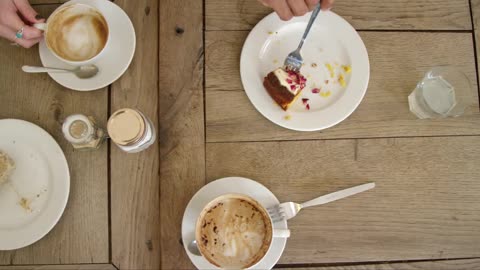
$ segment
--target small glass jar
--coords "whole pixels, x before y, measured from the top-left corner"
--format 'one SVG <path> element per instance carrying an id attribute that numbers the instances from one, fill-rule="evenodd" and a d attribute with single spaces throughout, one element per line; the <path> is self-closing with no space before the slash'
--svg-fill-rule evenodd
<path id="1" fill-rule="evenodd" d="M 144 114 L 139 111 L 134 109 L 125 108 L 119 110 L 112 114 L 108 121 L 107 128 L 108 133 L 112 141 L 122 150 L 128 153 L 135 153 L 143 151 L 152 145 L 156 139 L 156 134 L 154 126 L 150 119 L 147 118 Z"/>
<path id="2" fill-rule="evenodd" d="M 70 116 L 66 118 L 62 126 L 62 131 L 64 136 L 72 145 L 75 149 L 84 150 L 91 150 L 98 149 L 102 145 L 106 138 L 106 134 L 105 131 L 97 126 L 93 117 L 89 117 L 81 114 L 76 114 Z"/>

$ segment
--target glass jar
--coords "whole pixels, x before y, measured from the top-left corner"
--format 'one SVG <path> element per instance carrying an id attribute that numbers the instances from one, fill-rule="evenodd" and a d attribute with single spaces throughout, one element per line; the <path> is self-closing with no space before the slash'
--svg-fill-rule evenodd
<path id="1" fill-rule="evenodd" d="M 154 126 L 150 119 L 145 116 L 144 114 L 137 110 L 128 108 L 124 108 L 119 110 L 112 114 L 108 121 L 107 128 L 108 133 L 112 141 L 122 150 L 128 153 L 135 153 L 143 151 L 152 145 L 156 139 L 156 134 Z"/>
<path id="2" fill-rule="evenodd" d="M 72 145 L 75 149 L 84 150 L 91 150 L 98 149 L 102 145 L 106 138 L 106 134 L 104 130 L 98 127 L 93 117 L 86 116 L 81 114 L 76 114 L 67 117 L 64 122 L 62 126 L 62 131 L 64 136 Z"/>

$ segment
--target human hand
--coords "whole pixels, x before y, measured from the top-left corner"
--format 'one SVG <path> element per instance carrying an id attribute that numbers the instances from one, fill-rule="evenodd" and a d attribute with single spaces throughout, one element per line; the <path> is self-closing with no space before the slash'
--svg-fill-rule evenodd
<path id="1" fill-rule="evenodd" d="M 0 0 L 0 36 L 18 44 L 23 47 L 29 48 L 39 42 L 43 34 L 40 30 L 32 26 L 32 24 L 44 22 L 44 19 L 40 16 L 37 13 L 31 6 L 27 0 Z M 17 38 L 15 34 L 23 28 L 23 38 Z"/>
<path id="2" fill-rule="evenodd" d="M 294 16 L 303 16 L 308 12 L 314 9 L 317 4 L 321 1 L 322 10 L 327 10 L 331 8 L 333 4 L 334 0 L 258 0 L 264 5 L 270 7 L 277 13 L 282 20 L 290 20 Z"/>

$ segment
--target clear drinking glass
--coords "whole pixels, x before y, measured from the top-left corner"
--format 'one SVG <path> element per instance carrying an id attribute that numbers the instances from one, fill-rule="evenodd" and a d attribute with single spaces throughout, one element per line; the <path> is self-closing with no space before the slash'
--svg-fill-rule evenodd
<path id="1" fill-rule="evenodd" d="M 432 118 L 454 117 L 462 115 L 472 98 L 472 85 L 466 74 L 456 67 L 448 66 L 441 66 L 434 68 L 427 72 L 424 78 L 417 85 L 416 89 L 408 96 L 410 111 L 416 115 L 419 119 Z"/>

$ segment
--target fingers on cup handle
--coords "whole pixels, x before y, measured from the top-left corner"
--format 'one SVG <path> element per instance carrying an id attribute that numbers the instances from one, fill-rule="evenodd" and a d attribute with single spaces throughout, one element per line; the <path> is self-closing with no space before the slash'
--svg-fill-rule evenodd
<path id="1" fill-rule="evenodd" d="M 29 3 L 28 0 L 13 0 L 14 3 L 18 10 L 22 15 L 25 19 L 31 23 L 35 23 L 42 22 L 44 19 L 40 16 L 38 14 Z"/>
<path id="2" fill-rule="evenodd" d="M 0 25 L 0 36 L 5 38 L 16 44 L 25 48 L 29 48 L 33 46 L 38 43 L 41 39 L 42 38 L 24 39 L 15 38 L 16 34 L 16 32 L 7 27 L 3 26 Z"/>
<path id="3" fill-rule="evenodd" d="M 23 39 L 28 39 L 26 40 L 40 38 L 44 35 L 43 34 L 42 30 L 32 26 L 24 26 L 23 37 Z"/>
<path id="4" fill-rule="evenodd" d="M 45 31 L 46 29 L 46 23 L 37 23 L 32 26 L 42 31 Z"/>

